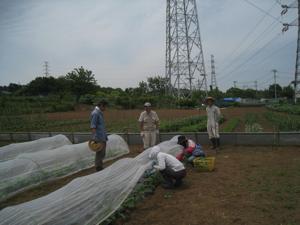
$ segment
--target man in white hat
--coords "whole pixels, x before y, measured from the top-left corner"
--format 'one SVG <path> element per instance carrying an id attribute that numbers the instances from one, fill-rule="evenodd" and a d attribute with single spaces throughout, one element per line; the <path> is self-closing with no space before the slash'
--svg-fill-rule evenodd
<path id="1" fill-rule="evenodd" d="M 154 146 L 151 150 L 149 156 L 150 159 L 157 161 L 157 165 L 152 166 L 160 172 L 164 180 L 164 182 L 162 186 L 167 189 L 172 189 L 181 186 L 182 182 L 182 180 L 186 175 L 186 170 L 183 164 L 177 159 L 173 156 L 169 154 L 161 152 L 159 146 Z"/>
<path id="2" fill-rule="evenodd" d="M 151 103 L 147 102 L 144 105 L 145 111 L 142 112 L 138 120 L 140 124 L 140 128 L 141 136 L 143 140 L 144 146 L 144 150 L 155 145 L 156 143 L 156 137 L 159 132 L 159 119 L 157 114 L 155 111 L 151 110 Z"/>
<path id="3" fill-rule="evenodd" d="M 206 105 L 207 105 L 206 109 L 207 113 L 207 129 L 210 141 L 211 141 L 212 145 L 212 149 L 216 149 L 218 150 L 220 146 L 219 124 L 219 121 L 221 117 L 221 113 L 219 108 L 214 104 L 215 100 L 213 97 L 207 97 L 205 100 Z"/>

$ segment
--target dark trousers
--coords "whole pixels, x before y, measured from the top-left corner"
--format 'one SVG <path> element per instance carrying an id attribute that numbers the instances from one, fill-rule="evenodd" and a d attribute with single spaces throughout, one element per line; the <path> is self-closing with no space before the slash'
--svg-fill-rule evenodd
<path id="1" fill-rule="evenodd" d="M 182 184 L 182 180 L 186 175 L 186 170 L 184 169 L 179 171 L 175 171 L 169 168 L 165 168 L 167 169 L 160 171 L 161 174 L 165 182 L 163 185 L 166 188 L 172 188 L 180 186 Z"/>
<path id="2" fill-rule="evenodd" d="M 95 165 L 96 171 L 99 171 L 103 169 L 103 159 L 105 158 L 106 152 L 106 144 L 101 151 L 96 152 L 95 159 Z"/>

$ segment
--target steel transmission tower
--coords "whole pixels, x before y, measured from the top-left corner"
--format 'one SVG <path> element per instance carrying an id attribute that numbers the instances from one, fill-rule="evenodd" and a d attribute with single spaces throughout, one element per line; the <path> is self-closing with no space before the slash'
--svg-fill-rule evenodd
<path id="1" fill-rule="evenodd" d="M 292 23 L 286 23 L 282 25 L 284 26 L 282 30 L 284 32 L 286 32 L 290 26 L 296 26 L 298 29 L 298 38 L 297 43 L 296 58 L 295 73 L 295 77 L 293 82 L 294 84 L 294 102 L 297 103 L 297 99 L 299 99 L 300 97 L 300 0 L 297 0 L 295 1 L 289 5 L 282 5 L 283 10 L 281 13 L 281 15 L 283 15 L 287 13 L 288 9 L 293 8 L 298 8 L 298 18 L 291 22 Z"/>
<path id="2" fill-rule="evenodd" d="M 211 90 L 217 89 L 217 82 L 216 78 L 215 65 L 214 55 L 211 55 L 211 87 L 210 85 Z"/>
<path id="3" fill-rule="evenodd" d="M 44 64 L 43 68 L 44 66 L 44 73 L 45 77 L 49 77 L 49 73 L 50 75 L 49 70 L 49 65 L 48 61 L 45 61 Z"/>
<path id="4" fill-rule="evenodd" d="M 169 89 L 172 93 L 174 95 L 178 97 L 187 97 L 191 95 L 192 90 L 204 90 L 207 96 L 207 82 L 202 45 L 201 40 L 196 1 L 197 0 L 167 0 L 166 19 L 166 74 L 169 84 Z"/>

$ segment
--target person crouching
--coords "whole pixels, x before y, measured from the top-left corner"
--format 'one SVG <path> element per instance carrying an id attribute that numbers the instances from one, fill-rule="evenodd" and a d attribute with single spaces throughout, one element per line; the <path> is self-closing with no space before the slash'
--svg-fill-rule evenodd
<path id="1" fill-rule="evenodd" d="M 196 144 L 193 140 L 189 139 L 188 139 L 184 136 L 182 135 L 178 137 L 178 142 L 176 143 L 182 146 L 183 146 L 183 150 L 175 157 L 180 161 L 181 161 L 189 163 L 193 165 L 193 160 L 197 157 L 205 157 L 205 154 L 203 150 L 202 151 L 202 147 L 200 144 Z"/>
<path id="2" fill-rule="evenodd" d="M 155 160 L 157 161 L 157 165 L 152 166 L 159 171 L 162 176 L 164 180 L 162 186 L 167 189 L 172 189 L 181 186 L 182 182 L 182 180 L 186 175 L 186 170 L 183 164 L 177 159 L 173 156 L 171 155 L 166 153 L 160 152 L 160 147 L 158 146 L 154 146 L 151 150 L 149 156 L 150 159 Z"/>

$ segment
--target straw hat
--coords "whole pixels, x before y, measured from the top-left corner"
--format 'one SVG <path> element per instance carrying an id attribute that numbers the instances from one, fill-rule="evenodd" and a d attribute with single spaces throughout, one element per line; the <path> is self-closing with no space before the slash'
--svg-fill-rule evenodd
<path id="1" fill-rule="evenodd" d="M 205 98 L 205 103 L 206 103 L 210 100 L 214 102 L 215 102 L 215 99 L 212 97 L 210 96 Z"/>
<path id="2" fill-rule="evenodd" d="M 89 140 L 88 143 L 88 145 L 91 151 L 96 152 L 98 152 L 102 150 L 104 146 L 104 143 L 102 142 L 97 142 L 93 140 Z"/>

